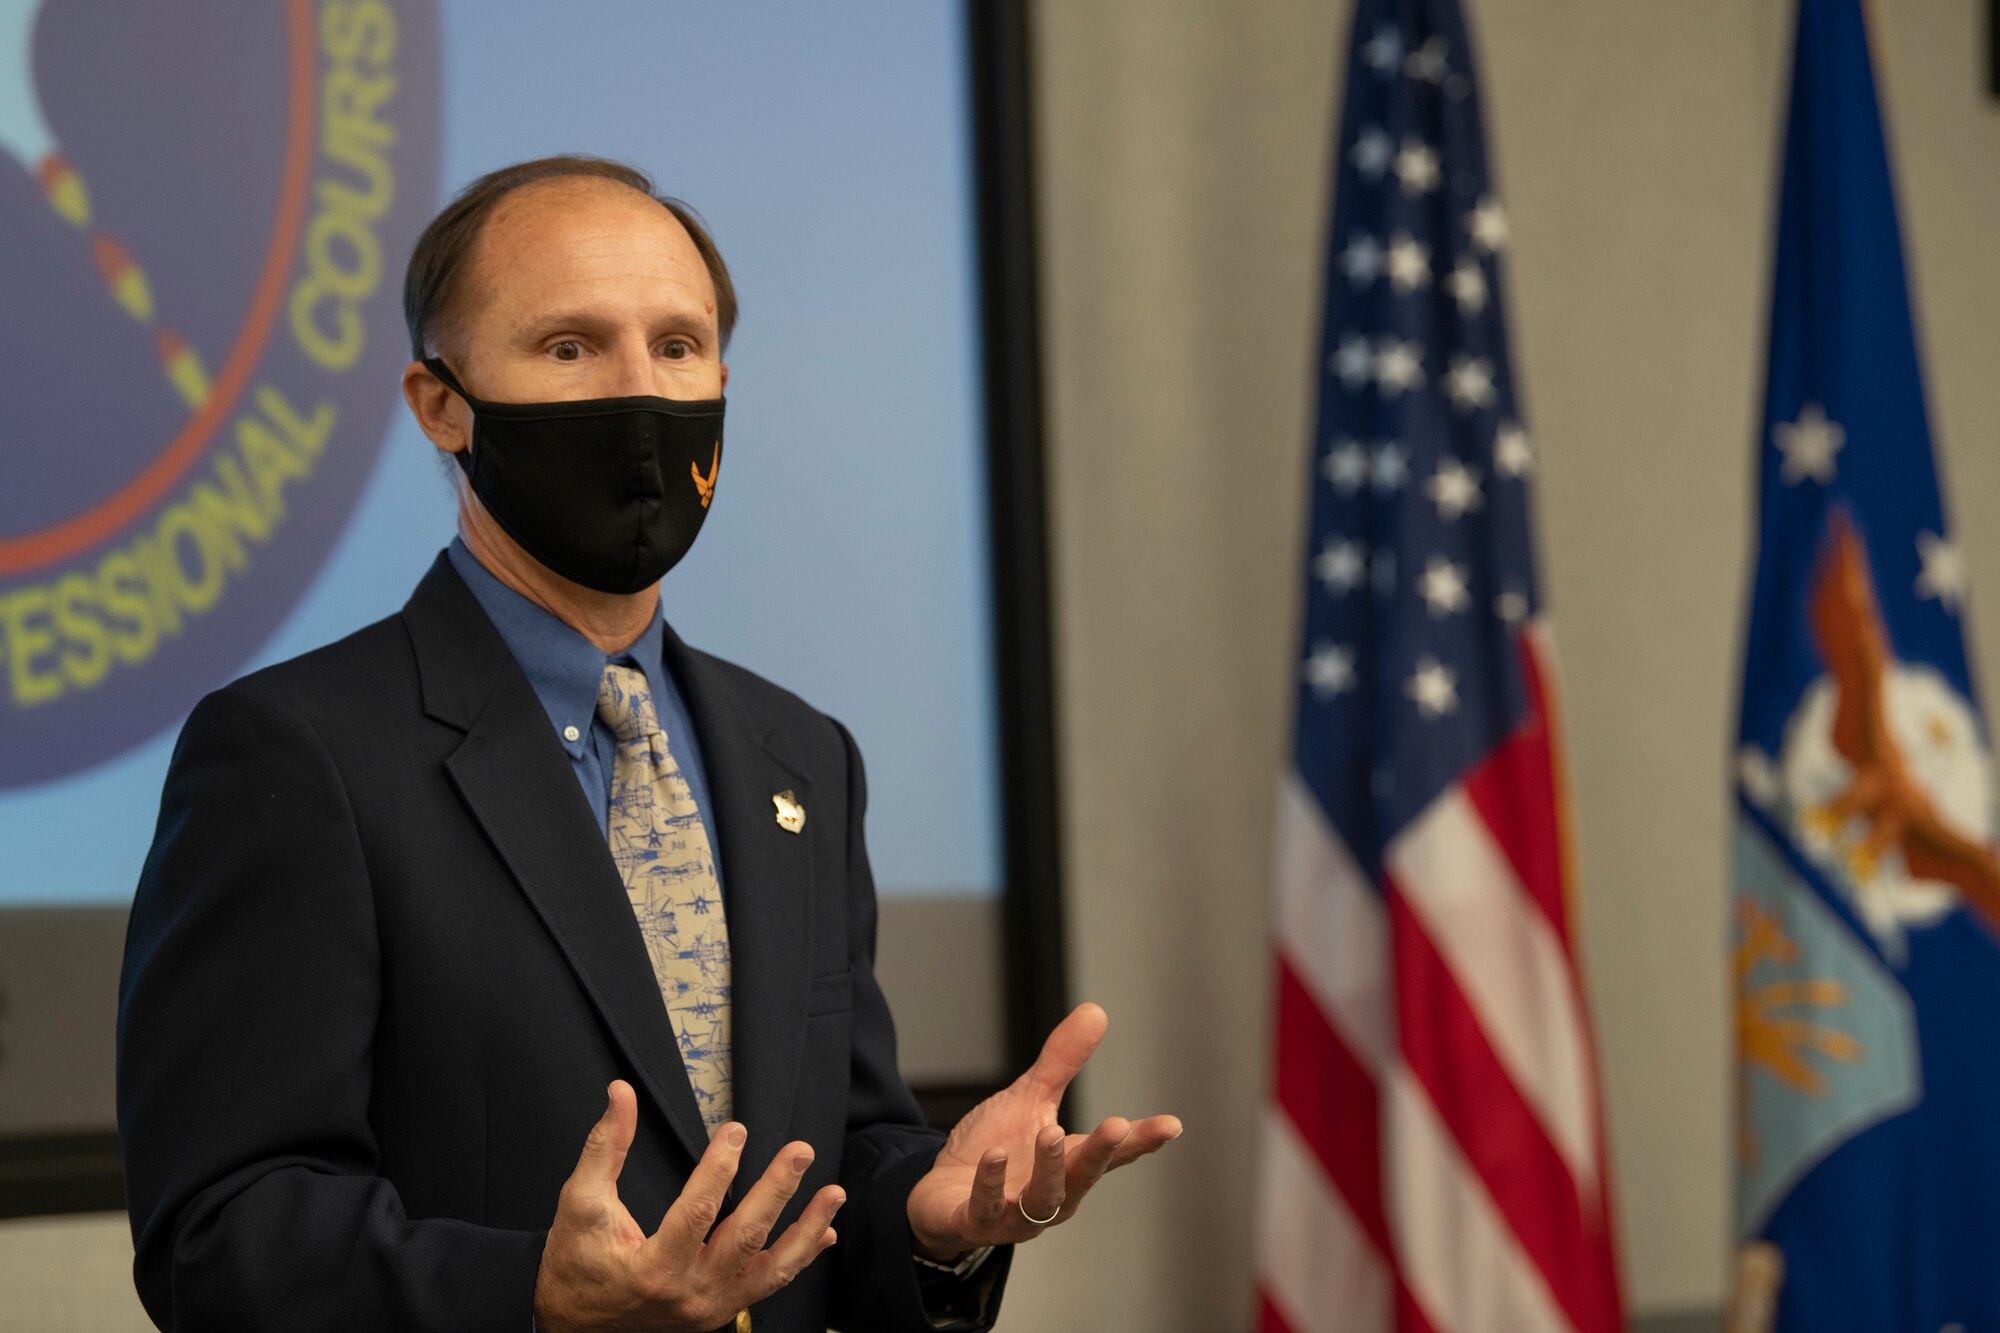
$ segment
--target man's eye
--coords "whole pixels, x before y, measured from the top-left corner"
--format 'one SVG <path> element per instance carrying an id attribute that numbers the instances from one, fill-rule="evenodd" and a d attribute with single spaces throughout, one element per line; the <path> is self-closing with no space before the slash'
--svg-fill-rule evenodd
<path id="1" fill-rule="evenodd" d="M 558 360 L 568 362 L 574 361 L 580 358 L 582 349 L 580 343 L 573 340 L 563 340 L 551 346 L 551 352 Z"/>
<path id="2" fill-rule="evenodd" d="M 685 359 L 693 353 L 692 345 L 683 339 L 673 339 L 662 345 L 661 353 L 670 359 Z"/>

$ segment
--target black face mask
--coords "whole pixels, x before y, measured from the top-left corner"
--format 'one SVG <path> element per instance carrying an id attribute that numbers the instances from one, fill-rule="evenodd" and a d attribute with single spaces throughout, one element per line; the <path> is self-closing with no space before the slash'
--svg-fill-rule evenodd
<path id="1" fill-rule="evenodd" d="M 725 401 L 636 396 L 543 403 L 490 403 L 470 396 L 442 360 L 427 357 L 422 364 L 472 408 L 474 422 L 471 448 L 455 454 L 472 490 L 502 529 L 543 566 L 577 583 L 605 593 L 631 594 L 653 585 L 687 553 L 703 523 L 714 492 L 718 472 Z"/>

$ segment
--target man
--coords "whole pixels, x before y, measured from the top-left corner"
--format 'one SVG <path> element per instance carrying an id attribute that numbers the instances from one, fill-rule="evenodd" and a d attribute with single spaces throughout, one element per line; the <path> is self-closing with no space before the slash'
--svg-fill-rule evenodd
<path id="1" fill-rule="evenodd" d="M 733 285 L 701 224 L 628 167 L 561 157 L 507 168 L 470 185 L 417 242 L 405 289 L 414 353 L 402 390 L 422 430 L 459 465 L 459 535 L 396 617 L 214 693 L 194 710 L 179 741 L 132 918 L 122 987 L 119 1098 L 139 1291 L 157 1323 L 180 1329 L 616 1329 L 907 1330 L 990 1326 L 1011 1246 L 1069 1219 L 1096 1180 L 1180 1133 L 1174 1118 L 1108 1119 L 1084 1136 L 1053 1123 L 1058 1098 L 1104 1032 L 1103 1012 L 1086 1004 L 1056 1028 L 1036 1066 L 942 1137 L 927 1129 L 896 1069 L 893 1028 L 872 972 L 875 903 L 862 834 L 863 770 L 845 729 L 767 682 L 683 645 L 661 619 L 657 581 L 694 538 L 719 480 Z"/>

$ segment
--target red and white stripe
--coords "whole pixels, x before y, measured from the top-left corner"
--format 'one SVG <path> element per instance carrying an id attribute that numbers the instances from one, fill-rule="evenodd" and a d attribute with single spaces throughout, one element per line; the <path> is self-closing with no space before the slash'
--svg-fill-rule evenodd
<path id="1" fill-rule="evenodd" d="M 1276 998 L 1272 1101 L 1265 1121 L 1258 1187 L 1258 1325 L 1262 1333 L 1370 1333 L 1612 1333 L 1623 1326 L 1593 1047 L 1571 941 L 1544 635 L 1533 630 L 1521 639 L 1533 704 L 1521 726 L 1482 764 L 1436 799 L 1387 849 L 1383 885 L 1371 885 L 1310 792 L 1293 776 L 1282 793 L 1274 934 Z"/>

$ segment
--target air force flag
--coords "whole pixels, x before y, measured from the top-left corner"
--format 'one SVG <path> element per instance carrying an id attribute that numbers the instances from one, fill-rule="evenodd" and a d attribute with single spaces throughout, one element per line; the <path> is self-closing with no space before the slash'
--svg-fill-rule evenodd
<path id="1" fill-rule="evenodd" d="M 1760 476 L 1760 537 L 1743 681 L 1738 757 L 1733 961 L 1738 1051 L 1737 1223 L 1741 1242 L 1735 1326 L 1787 1330 L 2000 1328 L 2000 857 L 1996 859 L 1992 761 L 1966 661 L 1963 566 L 1940 505 L 1888 166 L 1860 0 L 1800 0 L 1777 241 Z"/>

